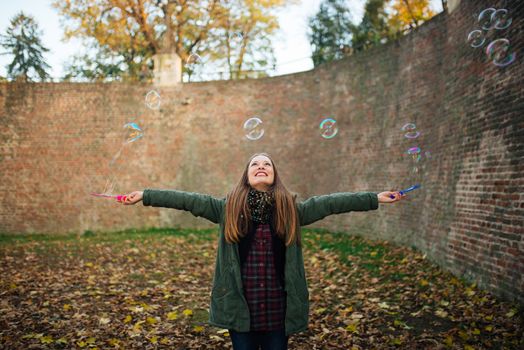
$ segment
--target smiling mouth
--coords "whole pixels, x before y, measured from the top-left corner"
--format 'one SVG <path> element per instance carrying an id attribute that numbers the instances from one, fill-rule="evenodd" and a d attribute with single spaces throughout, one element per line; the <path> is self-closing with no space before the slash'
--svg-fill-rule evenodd
<path id="1" fill-rule="evenodd" d="M 261 175 L 264 176 L 268 176 L 267 173 L 263 172 L 257 172 L 255 175 L 255 177 L 257 177 Z"/>

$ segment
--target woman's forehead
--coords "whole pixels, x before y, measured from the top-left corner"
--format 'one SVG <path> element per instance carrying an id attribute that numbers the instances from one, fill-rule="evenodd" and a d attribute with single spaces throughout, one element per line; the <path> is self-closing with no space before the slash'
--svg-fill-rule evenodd
<path id="1" fill-rule="evenodd" d="M 250 163 L 264 161 L 268 161 L 268 162 L 272 163 L 270 159 L 266 156 L 262 155 L 258 155 L 258 156 L 253 157 L 250 162 Z"/>

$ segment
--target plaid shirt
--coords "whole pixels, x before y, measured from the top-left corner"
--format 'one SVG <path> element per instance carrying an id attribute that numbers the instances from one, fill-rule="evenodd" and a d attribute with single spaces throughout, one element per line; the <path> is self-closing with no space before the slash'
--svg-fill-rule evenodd
<path id="1" fill-rule="evenodd" d="M 285 328 L 286 295 L 283 287 L 278 281 L 274 264 L 272 246 L 272 239 L 269 224 L 260 224 L 257 228 L 246 260 L 242 268 L 242 278 L 244 293 L 249 308 L 251 323 L 251 331 L 268 331 L 281 329 Z"/>

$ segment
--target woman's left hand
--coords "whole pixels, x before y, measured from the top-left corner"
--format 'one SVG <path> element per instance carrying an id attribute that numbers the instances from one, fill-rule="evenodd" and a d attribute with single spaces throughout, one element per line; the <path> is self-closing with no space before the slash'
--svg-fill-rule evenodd
<path id="1" fill-rule="evenodd" d="M 386 191 L 378 194 L 378 202 L 381 203 L 393 203 L 399 201 L 406 196 L 405 194 L 401 195 L 400 192 L 396 191 Z M 391 198 L 392 195 L 395 198 Z"/>

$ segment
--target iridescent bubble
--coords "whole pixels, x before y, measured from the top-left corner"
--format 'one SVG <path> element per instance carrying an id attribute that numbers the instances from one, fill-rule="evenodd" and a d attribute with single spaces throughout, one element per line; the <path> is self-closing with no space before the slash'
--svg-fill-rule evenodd
<path id="1" fill-rule="evenodd" d="M 410 155 L 415 162 L 419 162 L 421 158 L 420 151 L 421 153 L 421 149 L 418 147 L 412 147 L 407 150 L 407 154 Z"/>
<path id="2" fill-rule="evenodd" d="M 229 41 L 231 46 L 237 46 L 241 44 L 244 38 L 241 32 L 233 32 L 229 37 Z"/>
<path id="3" fill-rule="evenodd" d="M 407 153 L 411 155 L 415 154 L 419 154 L 421 151 L 422 150 L 418 147 L 412 147 L 408 149 Z"/>
<path id="4" fill-rule="evenodd" d="M 137 140 L 143 136 L 143 131 L 136 123 L 132 122 L 133 123 L 128 123 L 123 126 L 126 130 L 125 143 L 129 143 L 133 142 Z"/>
<path id="5" fill-rule="evenodd" d="M 202 58 L 196 53 L 191 53 L 186 60 L 186 65 L 194 65 L 202 63 Z"/>
<path id="6" fill-rule="evenodd" d="M 515 61 L 516 57 L 516 52 L 511 52 L 510 54 L 511 48 L 510 43 L 508 39 L 503 38 L 492 41 L 486 48 L 486 54 L 490 60 L 492 60 L 496 66 L 503 67 L 508 65 Z"/>
<path id="7" fill-rule="evenodd" d="M 471 32 L 470 32 L 467 39 L 468 43 L 470 46 L 475 48 L 480 47 L 484 44 L 485 40 L 484 33 L 480 30 L 475 30 Z"/>
<path id="8" fill-rule="evenodd" d="M 259 117 L 253 117 L 247 120 L 246 120 L 243 126 L 246 136 L 249 140 L 256 140 L 260 139 L 263 135 L 264 134 L 264 130 L 262 126 L 262 121 Z"/>
<path id="9" fill-rule="evenodd" d="M 412 139 L 417 138 L 420 134 L 420 132 L 416 131 L 412 131 L 416 129 L 416 125 L 413 123 L 407 123 L 400 129 L 403 131 L 408 131 L 404 136 L 407 138 Z"/>
<path id="10" fill-rule="evenodd" d="M 508 28 L 511 24 L 513 19 L 509 17 L 507 9 L 497 9 L 491 16 L 491 21 L 494 26 L 494 28 L 499 29 L 504 29 Z"/>
<path id="11" fill-rule="evenodd" d="M 326 139 L 330 139 L 334 137 L 335 137 L 338 132 L 338 127 L 335 120 L 332 118 L 326 118 L 321 122 L 319 126 L 321 131 L 321 136 Z"/>
<path id="12" fill-rule="evenodd" d="M 479 14 L 478 21 L 480 25 L 483 30 L 488 30 L 492 28 L 494 23 L 492 21 L 492 15 L 496 12 L 496 8 L 488 8 L 486 9 L 485 9 Z"/>
<path id="13" fill-rule="evenodd" d="M 146 94 L 145 101 L 147 107 L 151 109 L 158 109 L 160 106 L 161 100 L 160 95 L 157 91 L 153 90 L 151 90 Z"/>

